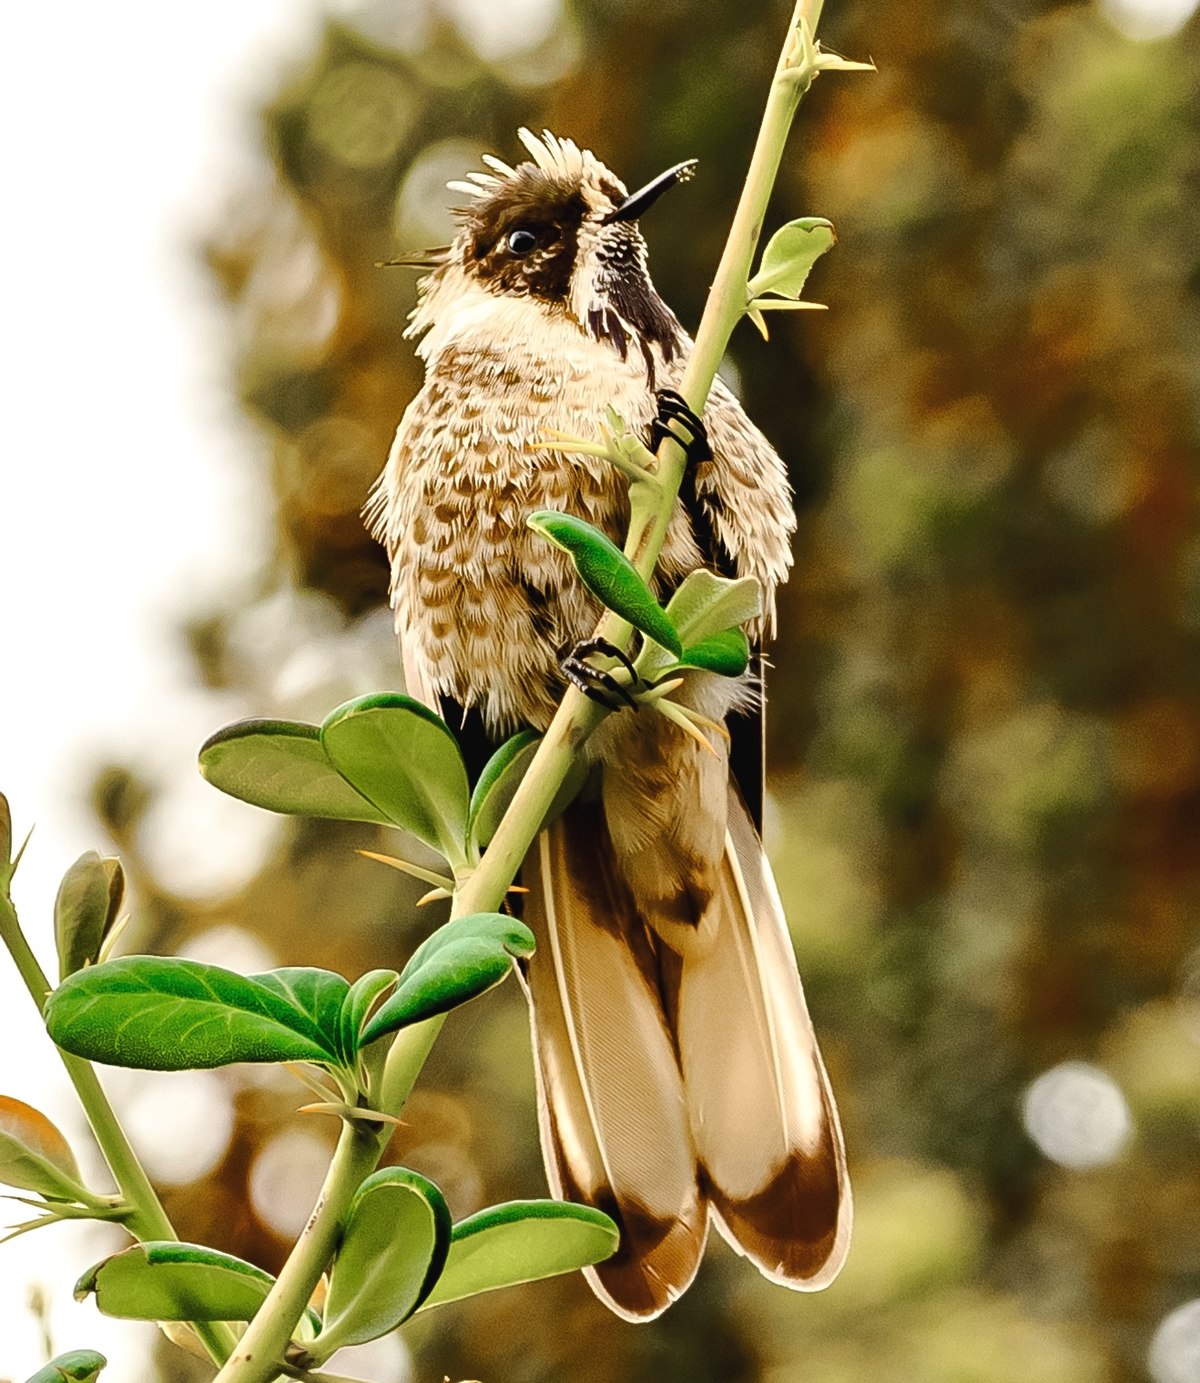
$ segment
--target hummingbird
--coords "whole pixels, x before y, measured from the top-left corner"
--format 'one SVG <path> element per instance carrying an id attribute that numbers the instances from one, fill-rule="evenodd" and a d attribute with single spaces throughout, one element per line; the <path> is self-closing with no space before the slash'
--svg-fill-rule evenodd
<path id="1" fill-rule="evenodd" d="M 837 1275 L 849 1248 L 851 1201 L 838 1116 L 801 987 L 782 908 L 756 826 L 762 767 L 762 704 L 757 685 L 696 671 L 676 695 L 737 732 L 706 749 L 662 716 L 631 708 L 609 714 L 587 742 L 587 782 L 567 810 L 539 834 L 522 868 L 522 914 L 538 942 L 522 976 L 531 1014 L 542 1152 L 552 1193 L 608 1212 L 621 1230 L 618 1252 L 585 1274 L 599 1298 L 633 1322 L 660 1315 L 694 1280 L 711 1224 L 771 1280 L 799 1290 L 821 1289 Z M 602 696 L 588 676 L 591 634 L 603 612 L 562 553 L 525 525 L 542 508 L 580 515 L 621 544 L 629 516 L 627 481 L 603 458 L 546 449 L 546 436 L 593 436 L 610 408 L 653 446 L 670 430 L 690 457 L 655 575 L 664 596 L 697 567 L 758 580 L 764 604 L 749 636 L 758 650 L 773 631 L 776 589 L 790 569 L 794 513 L 784 463 L 719 376 L 698 419 L 676 393 L 693 342 L 652 284 L 639 218 L 661 194 L 692 172 L 682 163 L 633 193 L 595 155 L 566 138 L 520 130 L 527 159 L 514 165 L 485 153 L 483 170 L 449 186 L 466 197 L 452 244 L 394 261 L 427 270 L 407 329 L 426 365 L 425 383 L 406 410 L 365 514 L 391 560 L 390 592 L 408 692 L 434 708 L 469 720 L 493 742 L 521 727 L 545 730 L 570 680 Z"/>

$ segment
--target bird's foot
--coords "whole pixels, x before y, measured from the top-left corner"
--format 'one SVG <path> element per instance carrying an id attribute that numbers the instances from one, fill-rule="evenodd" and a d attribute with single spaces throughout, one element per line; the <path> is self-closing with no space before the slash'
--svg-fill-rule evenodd
<path id="1" fill-rule="evenodd" d="M 615 645 L 602 638 L 591 638 L 581 642 L 562 656 L 560 666 L 568 681 L 586 696 L 611 711 L 638 707 L 632 689 L 640 685 L 640 680 L 628 656 Z M 612 659 L 629 674 L 631 682 L 625 685 L 614 677 L 612 671 L 595 666 L 587 660 L 594 656 L 602 656 Z"/>
<path id="2" fill-rule="evenodd" d="M 663 439 L 669 436 L 682 447 L 690 464 L 711 460 L 713 455 L 703 421 L 692 410 L 682 395 L 672 389 L 661 389 L 656 395 L 658 406 L 657 416 L 651 426 L 651 449 L 656 452 Z"/>

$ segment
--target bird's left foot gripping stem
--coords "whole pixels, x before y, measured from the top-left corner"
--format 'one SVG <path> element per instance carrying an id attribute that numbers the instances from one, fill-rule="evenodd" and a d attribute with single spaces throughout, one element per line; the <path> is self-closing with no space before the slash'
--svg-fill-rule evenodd
<path id="1" fill-rule="evenodd" d="M 685 451 L 689 465 L 711 460 L 713 455 L 702 419 L 695 414 L 682 395 L 672 389 L 662 389 L 656 394 L 658 407 L 657 415 L 651 427 L 651 450 L 656 452 L 663 439 L 669 435 Z"/>
<path id="2" fill-rule="evenodd" d="M 628 707 L 636 710 L 638 704 L 631 689 L 640 685 L 640 680 L 628 656 L 617 646 L 602 638 L 591 638 L 578 644 L 562 657 L 560 665 L 568 681 L 586 696 L 612 712 Z M 595 655 L 601 655 L 615 660 L 630 675 L 631 685 L 625 685 L 615 679 L 610 671 L 598 668 L 586 660 Z"/>

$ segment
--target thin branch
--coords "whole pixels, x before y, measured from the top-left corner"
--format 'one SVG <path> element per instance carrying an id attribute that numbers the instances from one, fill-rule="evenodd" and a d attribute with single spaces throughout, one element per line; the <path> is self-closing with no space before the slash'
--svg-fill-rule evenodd
<path id="1" fill-rule="evenodd" d="M 824 0 L 798 0 L 776 69 L 744 187 L 679 390 L 695 413 L 701 414 L 730 337 L 747 304 L 747 285 L 769 200 L 794 114 L 817 71 L 810 58 L 812 38 Z M 605 713 L 574 688 L 569 688 L 478 868 L 455 895 L 454 914 L 497 909 L 584 743 Z M 653 507 L 634 506 L 635 517 L 625 549 L 644 578 L 652 576 L 682 482 L 687 459 L 681 447 L 668 436 L 659 448 L 658 488 Z M 598 628 L 598 636 L 625 647 L 632 633 L 629 624 L 609 613 Z"/>
<path id="2" fill-rule="evenodd" d="M 335 1251 L 344 1217 L 360 1184 L 376 1167 L 387 1137 L 349 1122 L 343 1128 L 315 1208 L 269 1294 L 214 1381 L 220 1383 L 271 1383 L 283 1370 L 284 1353 L 322 1275 Z"/>
<path id="3" fill-rule="evenodd" d="M 178 1241 L 178 1236 L 124 1132 L 91 1064 L 58 1048 L 58 1052 L 122 1198 L 129 1210 L 121 1223 L 137 1241 Z M 0 940 L 5 945 L 40 1015 L 43 1010 L 52 987 L 28 943 L 6 888 L 0 888 Z M 194 1329 L 215 1363 L 220 1363 L 227 1357 L 236 1337 L 227 1323 L 194 1323 Z"/>

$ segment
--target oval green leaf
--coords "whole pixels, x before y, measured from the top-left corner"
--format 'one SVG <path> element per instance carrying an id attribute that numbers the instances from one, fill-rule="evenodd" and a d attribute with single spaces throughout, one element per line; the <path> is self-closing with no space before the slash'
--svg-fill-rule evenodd
<path id="1" fill-rule="evenodd" d="M 396 990 L 381 1006 L 363 1029 L 362 1046 L 392 1031 L 451 1010 L 502 982 L 510 974 L 513 959 L 533 954 L 534 936 L 522 922 L 499 914 L 483 913 L 456 918 L 435 931 L 415 952 L 401 974 Z"/>
<path id="2" fill-rule="evenodd" d="M 12 1097 L 0 1097 L 0 1184 L 37 1193 L 47 1199 L 74 1202 L 84 1193 L 80 1173 L 70 1146 L 58 1128 L 39 1110 Z"/>
<path id="3" fill-rule="evenodd" d="M 455 1225 L 444 1272 L 424 1303 L 424 1310 L 492 1290 L 574 1271 L 607 1259 L 618 1249 L 619 1229 L 608 1216 L 593 1208 L 557 1201 L 512 1202 L 489 1208 Z"/>
<path id="4" fill-rule="evenodd" d="M 836 234 L 832 223 L 825 219 L 811 217 L 794 220 L 781 227 L 771 238 L 764 251 L 758 272 L 748 282 L 748 300 L 768 292 L 788 298 L 798 298 L 816 260 L 836 243 Z"/>
<path id="5" fill-rule="evenodd" d="M 106 1315 L 126 1319 L 162 1321 L 250 1321 L 275 1283 L 270 1274 L 244 1260 L 198 1245 L 169 1241 L 151 1241 L 136 1244 L 95 1264 L 77 1282 L 74 1293 L 77 1301 L 94 1294 L 98 1309 Z"/>
<path id="6" fill-rule="evenodd" d="M 295 1031 L 317 1042 L 330 1054 L 340 1053 L 339 1043 L 342 1014 L 351 989 L 349 982 L 337 973 L 314 967 L 284 967 L 246 977 L 254 984 L 285 1004 Z"/>
<path id="7" fill-rule="evenodd" d="M 467 826 L 468 840 L 477 848 L 490 842 L 522 779 L 531 762 L 541 738 L 536 732 L 525 730 L 511 737 L 498 748 L 485 765 L 472 793 Z"/>
<path id="8" fill-rule="evenodd" d="M 98 1352 L 90 1350 L 73 1350 L 57 1356 L 27 1379 L 25 1383 L 92 1383 L 106 1366 L 107 1358 Z"/>
<path id="9" fill-rule="evenodd" d="M 320 735 L 328 760 L 353 787 L 383 812 L 390 823 L 399 825 L 456 863 L 464 863 L 469 791 L 465 764 L 456 739 L 445 722 L 418 701 L 398 693 L 384 693 L 353 700 L 334 711 L 321 726 Z"/>
<path id="10" fill-rule="evenodd" d="M 452 1220 L 442 1194 L 432 1182 L 405 1168 L 391 1167 L 376 1172 L 362 1183 L 351 1205 L 340 1245 L 330 1272 L 322 1331 L 308 1349 L 310 1357 L 321 1363 L 337 1349 L 370 1341 L 390 1332 L 410 1316 L 425 1299 L 443 1269 L 450 1241 Z"/>
<path id="11" fill-rule="evenodd" d="M 206 741 L 199 752 L 200 773 L 220 791 L 262 808 L 285 814 L 391 824 L 390 818 L 344 779 L 330 763 L 323 748 L 318 727 L 296 722 L 251 719 L 236 722 L 219 730 Z"/>
<path id="12" fill-rule="evenodd" d="M 121 958 L 73 974 L 49 996 L 44 1014 L 51 1038 L 67 1052 L 106 1064 L 156 1070 L 204 1069 L 240 1062 L 312 1061 L 327 1064 L 339 1063 L 339 1018 L 349 983 L 328 971 L 291 969 L 247 977 L 214 966 L 173 958 L 138 956 Z"/>
<path id="13" fill-rule="evenodd" d="M 577 516 L 551 511 L 538 511 L 528 516 L 527 525 L 570 556 L 581 579 L 599 601 L 649 638 L 677 656 L 683 651 L 679 636 L 673 624 L 631 562 L 604 533 Z"/>
<path id="14" fill-rule="evenodd" d="M 118 859 L 103 859 L 95 852 L 89 851 L 76 860 L 63 878 L 55 901 L 55 936 L 61 979 L 96 961 L 105 938 L 116 921 L 124 895 L 124 874 Z"/>
<path id="15" fill-rule="evenodd" d="M 395 970 L 377 969 L 365 974 L 353 983 L 343 1005 L 340 1026 L 340 1042 L 343 1059 L 348 1065 L 352 1063 L 360 1045 L 360 1035 L 373 1006 L 383 993 L 395 985 L 399 977 Z"/>
<path id="16" fill-rule="evenodd" d="M 742 629 L 736 627 L 723 630 L 688 646 L 679 662 L 680 666 L 705 670 L 729 677 L 737 677 L 744 673 L 749 665 L 750 651 L 748 639 Z"/>
<path id="17" fill-rule="evenodd" d="M 666 608 L 685 645 L 695 644 L 713 634 L 731 627 L 743 625 L 762 614 L 761 589 L 755 577 L 724 578 L 702 567 L 688 574 L 673 594 Z"/>

